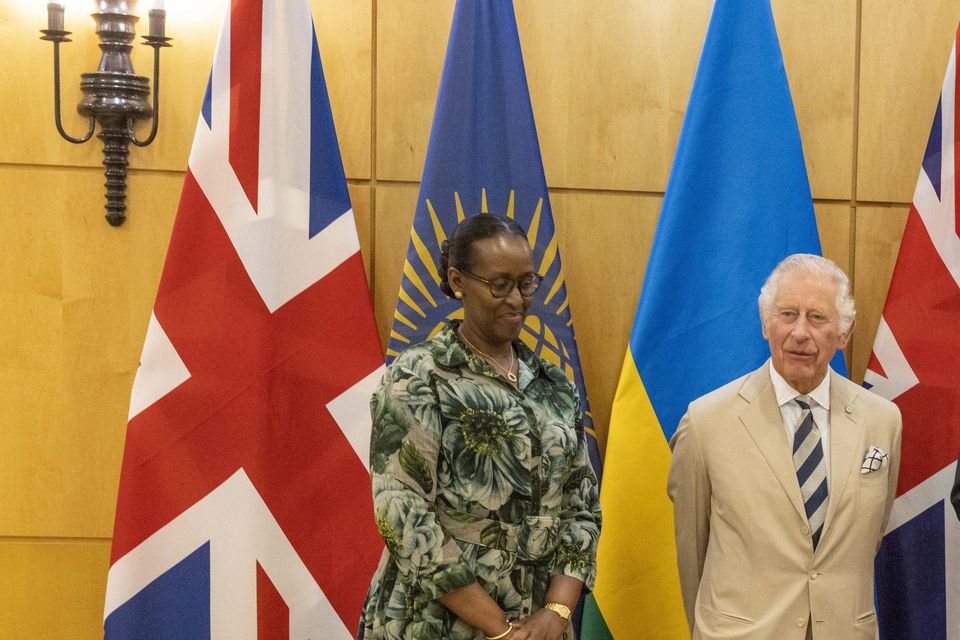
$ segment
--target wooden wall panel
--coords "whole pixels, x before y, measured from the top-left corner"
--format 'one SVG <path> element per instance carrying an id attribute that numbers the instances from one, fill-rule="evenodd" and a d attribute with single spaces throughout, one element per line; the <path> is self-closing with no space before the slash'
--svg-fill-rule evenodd
<path id="1" fill-rule="evenodd" d="M 815 203 L 815 212 L 823 255 L 834 262 L 847 273 L 853 285 L 853 262 L 851 250 L 852 218 L 851 207 L 846 204 L 824 203 Z M 852 347 L 848 345 L 844 352 L 848 370 L 850 369 Z"/>
<path id="2" fill-rule="evenodd" d="M 791 0 L 774 0 L 772 4 L 786 70 L 797 115 L 812 192 L 815 198 L 847 199 L 851 197 L 854 111 L 857 14 L 857 1 L 817 0 L 798 2 Z"/>
<path id="3" fill-rule="evenodd" d="M 823 203 L 815 203 L 815 212 L 823 255 L 833 261 L 848 274 L 852 276 L 853 261 L 851 251 L 851 210 L 849 205 L 845 204 Z"/>
<path id="4" fill-rule="evenodd" d="M 619 378 L 661 203 L 661 197 L 632 194 L 552 193 L 551 200 L 581 360 L 595 426 L 602 446 L 605 442 L 613 398 Z"/>
<path id="5" fill-rule="evenodd" d="M 103 219 L 99 172 L 95 169 L 45 168 L 0 165 L 0 190 L 10 208 L 2 223 L 12 243 L 0 273 L 3 302 L 0 323 L 9 329 L 0 340 L 4 379 L 0 438 L 17 453 L 0 466 L 0 502 L 11 507 L 0 511 L 0 535 L 109 536 L 112 530 L 115 494 L 130 391 L 158 281 L 183 176 L 177 174 L 140 172 L 131 175 L 130 220 L 121 228 L 110 227 Z"/>
<path id="6" fill-rule="evenodd" d="M 909 209 L 908 206 L 858 207 L 856 213 L 856 245 L 854 291 L 857 303 L 857 324 L 853 338 L 851 377 L 855 382 L 862 382 L 873 345 L 899 249 Z"/>
<path id="7" fill-rule="evenodd" d="M 103 638 L 102 617 L 110 545 L 109 540 L 83 542 L 0 541 L 0 565 L 3 569 L 3 578 L 0 582 L 0 640 L 23 640 L 28 638 L 39 640 L 67 639 L 72 640 L 95 640 Z"/>
<path id="8" fill-rule="evenodd" d="M 419 189 L 417 185 L 378 185 L 376 192 L 375 214 L 374 223 L 376 242 L 374 253 L 376 268 L 373 287 L 374 305 L 376 318 L 384 350 L 388 341 L 395 307 Z"/>
<path id="9" fill-rule="evenodd" d="M 371 178 L 372 100 L 372 22 L 373 0 L 310 0 L 324 72 L 347 178 Z"/>
<path id="10" fill-rule="evenodd" d="M 862 201 L 897 202 L 907 203 L 911 201 L 941 89 L 952 40 L 960 18 L 960 4 L 953 0 L 863 0 L 859 87 L 860 95 L 857 165 L 857 198 Z"/>
<path id="11" fill-rule="evenodd" d="M 383 180 L 420 181 L 454 6 L 449 0 L 420 0 L 416 2 L 405 2 L 401 0 L 377 0 L 376 107 L 377 111 L 376 142 L 376 176 Z"/>
<path id="12" fill-rule="evenodd" d="M 600 2 L 522 0 L 516 3 L 518 26 L 548 184 L 552 187 L 660 191 L 664 190 L 712 5 L 702 0 L 639 3 L 628 0 L 607 0 Z"/>
<path id="13" fill-rule="evenodd" d="M 374 270 L 373 251 L 375 243 L 371 201 L 371 188 L 366 185 L 348 185 L 355 220 L 360 244 L 360 248 L 363 259 L 368 285 L 372 290 Z"/>

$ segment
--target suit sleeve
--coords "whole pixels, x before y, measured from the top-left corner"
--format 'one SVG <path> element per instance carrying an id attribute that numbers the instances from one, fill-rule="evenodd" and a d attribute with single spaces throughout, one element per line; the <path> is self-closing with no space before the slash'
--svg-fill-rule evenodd
<path id="1" fill-rule="evenodd" d="M 902 418 L 898 408 L 896 409 L 896 423 L 893 444 L 888 455 L 888 461 L 889 467 L 887 496 L 881 529 L 878 536 L 877 549 L 878 550 L 886 531 L 898 484 L 901 452 L 902 428 Z"/>
<path id="2" fill-rule="evenodd" d="M 674 506 L 675 535 L 680 582 L 685 611 L 691 631 L 694 625 L 696 599 L 703 570 L 709 534 L 711 499 L 711 488 L 699 437 L 689 411 L 682 419 L 679 426 L 670 443 L 673 453 L 667 485 L 668 494 Z"/>

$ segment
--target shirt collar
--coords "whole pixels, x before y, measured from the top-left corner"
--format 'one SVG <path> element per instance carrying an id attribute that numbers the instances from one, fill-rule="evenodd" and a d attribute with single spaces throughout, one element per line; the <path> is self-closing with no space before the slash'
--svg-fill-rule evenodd
<path id="1" fill-rule="evenodd" d="M 772 363 L 772 360 L 768 360 L 769 370 L 778 403 L 781 407 L 790 402 L 799 396 L 806 395 L 814 401 L 821 407 L 829 410 L 830 402 L 830 380 L 832 372 L 832 367 L 828 367 L 827 373 L 819 385 L 811 392 L 807 394 L 802 394 L 796 390 L 777 372 Z"/>

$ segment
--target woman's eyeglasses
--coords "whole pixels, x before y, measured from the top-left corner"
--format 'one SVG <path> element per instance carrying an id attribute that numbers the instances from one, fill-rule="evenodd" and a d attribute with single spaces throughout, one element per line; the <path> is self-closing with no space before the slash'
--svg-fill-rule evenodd
<path id="1" fill-rule="evenodd" d="M 538 289 L 543 280 L 541 275 L 534 273 L 527 273 L 516 279 L 505 276 L 499 276 L 493 279 L 487 279 L 472 273 L 464 269 L 459 269 L 459 271 L 470 277 L 487 285 L 492 296 L 498 298 L 508 297 L 515 287 L 519 290 L 520 294 L 524 297 L 531 297 Z"/>

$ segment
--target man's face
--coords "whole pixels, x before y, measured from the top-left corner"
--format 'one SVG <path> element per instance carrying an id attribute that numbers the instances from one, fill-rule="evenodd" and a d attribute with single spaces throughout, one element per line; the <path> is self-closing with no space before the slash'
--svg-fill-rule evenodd
<path id="1" fill-rule="evenodd" d="M 829 363 L 836 351 L 846 345 L 853 327 L 841 335 L 835 286 L 827 277 L 800 271 L 790 271 L 781 276 L 775 299 L 762 320 L 764 338 L 768 341 L 774 368 L 793 388 L 802 393 L 808 393 L 817 387 L 827 373 Z"/>

